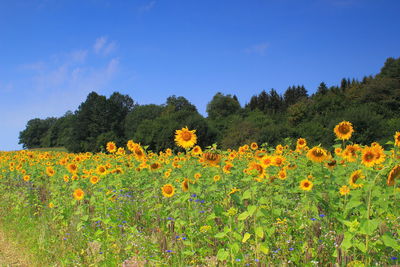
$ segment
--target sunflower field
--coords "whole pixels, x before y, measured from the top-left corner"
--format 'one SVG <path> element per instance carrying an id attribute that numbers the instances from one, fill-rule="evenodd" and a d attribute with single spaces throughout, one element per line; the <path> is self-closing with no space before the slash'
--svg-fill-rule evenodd
<path id="1" fill-rule="evenodd" d="M 369 145 L 351 143 L 353 128 L 352 123 L 343 121 L 334 128 L 338 143 L 330 148 L 308 147 L 306 138 L 299 138 L 297 142 L 270 147 L 253 143 L 222 152 L 216 145 L 204 148 L 197 146 L 196 131 L 184 128 L 175 132 L 175 142 L 184 152 L 173 153 L 173 148 L 157 153 L 147 151 L 147 147 L 130 140 L 124 149 L 109 141 L 103 154 L 34 151 L 0 152 L 0 221 L 2 228 L 15 232 L 15 237 L 24 242 L 40 260 L 52 265 L 71 266 L 315 266 L 390 266 L 400 264 L 400 132 L 395 133 L 393 142 L 382 145 L 375 142 Z"/>

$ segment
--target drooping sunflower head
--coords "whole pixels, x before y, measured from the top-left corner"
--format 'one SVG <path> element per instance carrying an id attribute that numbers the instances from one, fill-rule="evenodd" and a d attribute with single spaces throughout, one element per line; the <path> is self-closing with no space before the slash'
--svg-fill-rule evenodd
<path id="1" fill-rule="evenodd" d="M 162 192 L 163 196 L 168 198 L 173 196 L 175 191 L 175 189 L 173 185 L 169 184 L 165 184 L 165 185 L 161 187 Z"/>
<path id="2" fill-rule="evenodd" d="M 398 166 L 393 167 L 388 176 L 387 183 L 388 186 L 393 186 L 395 183 L 395 179 L 399 179 L 400 177 L 400 165 L 396 165 Z"/>
<path id="3" fill-rule="evenodd" d="M 161 164 L 159 162 L 155 162 L 151 164 L 150 165 L 150 170 L 154 171 L 160 168 L 161 168 Z"/>
<path id="4" fill-rule="evenodd" d="M 180 130 L 176 130 L 175 135 L 175 141 L 177 145 L 185 149 L 193 147 L 197 142 L 197 138 L 196 133 L 195 135 L 196 130 L 190 130 L 186 127 Z"/>
<path id="5" fill-rule="evenodd" d="M 181 184 L 182 189 L 185 193 L 186 192 L 189 190 L 189 181 L 186 177 L 183 182 Z"/>
<path id="6" fill-rule="evenodd" d="M 314 147 L 307 152 L 307 156 L 311 161 L 318 162 L 323 162 L 327 157 L 327 151 L 324 149 L 320 147 Z"/>
<path id="7" fill-rule="evenodd" d="M 334 129 L 334 132 L 338 139 L 342 140 L 346 140 L 350 139 L 352 134 L 354 131 L 353 127 L 351 123 L 347 121 L 343 121 L 336 125 Z"/>
<path id="8" fill-rule="evenodd" d="M 220 155 L 217 153 L 209 152 L 205 152 L 207 153 L 203 153 L 203 157 L 202 158 L 204 163 L 205 163 L 212 166 L 217 166 L 219 163 L 221 159 L 221 155 Z"/>
<path id="9" fill-rule="evenodd" d="M 364 179 L 365 177 L 362 173 L 362 171 L 361 170 L 357 170 L 351 173 L 349 180 L 349 184 L 350 184 L 352 188 L 359 188 L 363 186 L 363 184 L 358 184 L 356 183 L 358 179 Z"/>
<path id="10" fill-rule="evenodd" d="M 302 190 L 309 191 L 312 189 L 313 185 L 312 181 L 308 180 L 309 179 L 305 179 L 300 182 L 300 187 Z"/>
<path id="11" fill-rule="evenodd" d="M 109 153 L 115 153 L 117 150 L 116 144 L 113 142 L 109 142 L 106 144 L 106 148 Z"/>
<path id="12" fill-rule="evenodd" d="M 395 142 L 395 146 L 396 146 L 400 147 L 400 132 L 396 132 L 394 136 Z"/>
<path id="13" fill-rule="evenodd" d="M 77 200 L 82 200 L 85 194 L 83 190 L 79 188 L 75 190 L 73 194 L 74 199 Z"/>

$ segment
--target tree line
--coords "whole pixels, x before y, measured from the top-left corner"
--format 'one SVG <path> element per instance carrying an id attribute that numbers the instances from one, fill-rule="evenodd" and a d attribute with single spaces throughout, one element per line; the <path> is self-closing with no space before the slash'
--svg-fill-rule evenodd
<path id="1" fill-rule="evenodd" d="M 129 139 L 147 146 L 153 151 L 159 151 L 168 148 L 177 148 L 174 144 L 174 131 L 186 126 L 197 131 L 199 145 L 203 147 L 216 143 L 222 148 L 235 148 L 246 143 L 254 142 L 274 145 L 284 142 L 290 142 L 300 137 L 305 137 L 310 144 L 330 146 L 336 141 L 332 130 L 337 123 L 344 120 L 352 122 L 355 130 L 352 142 L 367 144 L 376 141 L 383 144 L 393 139 L 394 132 L 400 130 L 400 58 L 388 58 L 378 75 L 365 77 L 361 80 L 343 78 L 339 86 L 328 87 L 323 81 L 311 96 L 304 86 L 291 86 L 281 95 L 274 89 L 262 92 L 252 97 L 248 103 L 242 106 L 235 95 L 216 93 L 207 106 L 207 117 L 202 116 L 194 105 L 182 96 L 170 96 L 163 105 L 152 104 L 140 105 L 129 96 L 115 92 L 108 98 L 92 91 L 75 112 L 68 111 L 63 117 L 42 119 L 36 118 L 28 121 L 24 130 L 20 132 L 19 142 L 25 148 L 56 147 L 64 147 L 73 152 L 82 152 L 86 151 L 97 152 L 103 150 L 107 141 L 113 141 L 120 146 L 124 146 Z"/>

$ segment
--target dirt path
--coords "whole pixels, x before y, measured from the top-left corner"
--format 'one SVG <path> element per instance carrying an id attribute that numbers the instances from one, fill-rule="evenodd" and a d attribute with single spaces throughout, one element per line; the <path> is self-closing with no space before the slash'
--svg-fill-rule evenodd
<path id="1" fill-rule="evenodd" d="M 0 267 L 9 266 L 18 266 L 23 267 L 31 266 L 33 265 L 29 263 L 28 257 L 24 253 L 23 248 L 19 245 L 15 244 L 8 239 L 0 225 Z"/>

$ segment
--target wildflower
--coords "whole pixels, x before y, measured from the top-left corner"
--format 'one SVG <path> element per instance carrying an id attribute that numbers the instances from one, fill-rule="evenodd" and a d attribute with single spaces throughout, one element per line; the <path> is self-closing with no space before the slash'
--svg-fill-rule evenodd
<path id="1" fill-rule="evenodd" d="M 207 225 L 202 226 L 200 228 L 200 232 L 203 233 L 204 233 L 210 230 L 211 228 L 211 226 Z"/>

